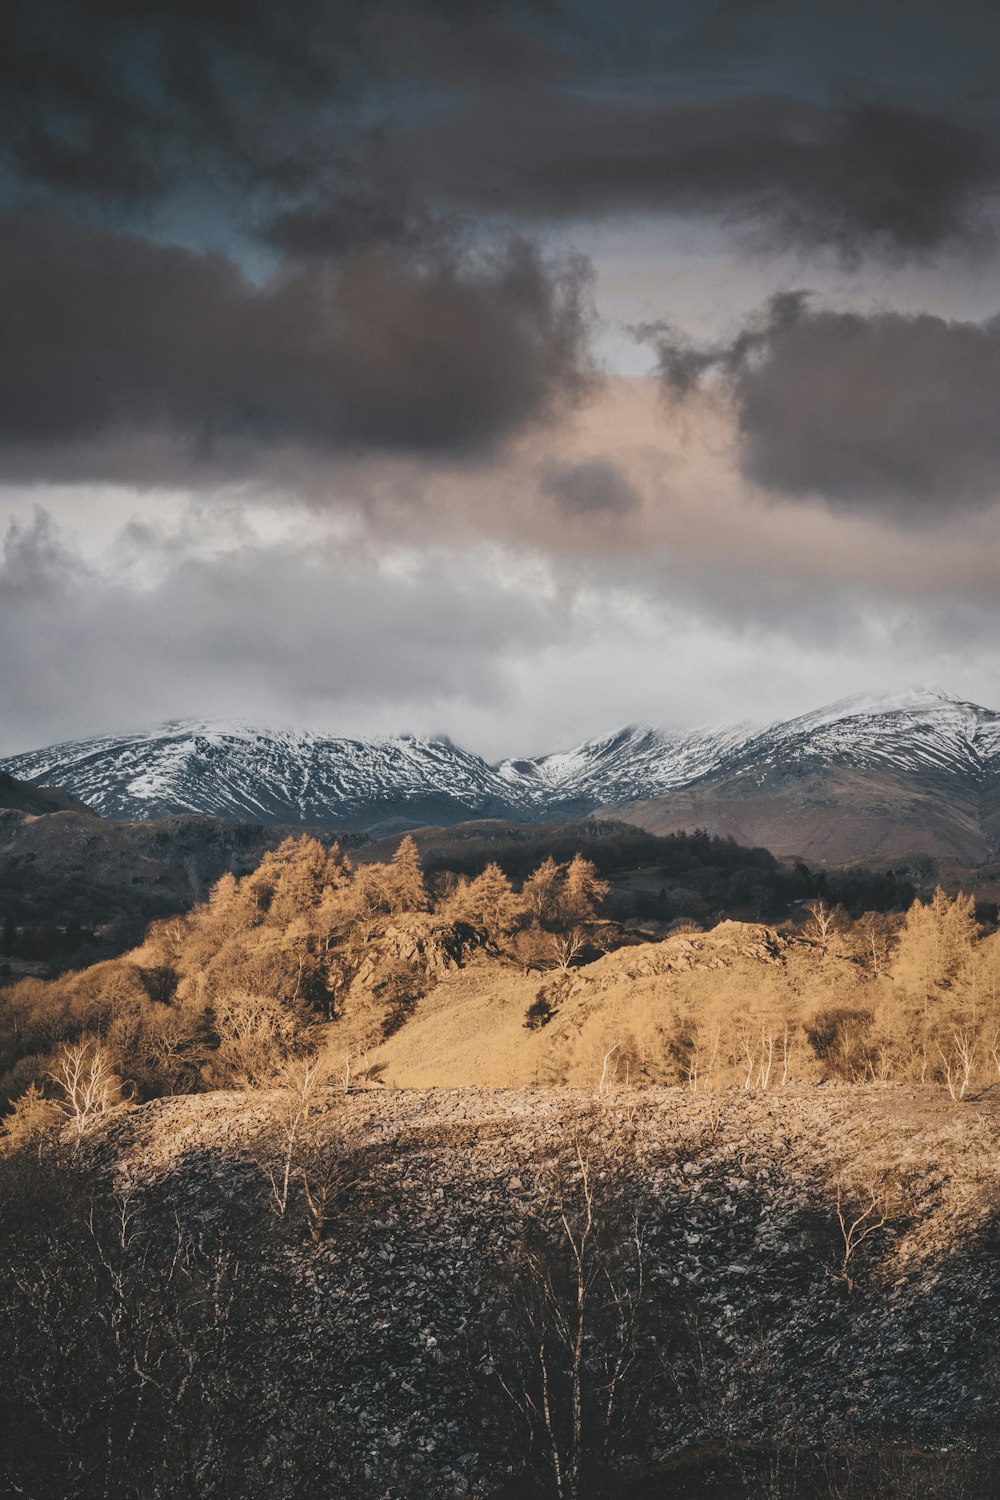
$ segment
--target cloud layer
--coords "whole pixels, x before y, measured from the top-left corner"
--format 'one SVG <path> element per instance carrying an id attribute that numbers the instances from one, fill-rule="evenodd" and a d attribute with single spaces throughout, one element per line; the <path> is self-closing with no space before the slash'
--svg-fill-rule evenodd
<path id="1" fill-rule="evenodd" d="M 881 311 L 864 314 L 818 308 L 802 293 L 778 296 L 726 344 L 698 347 L 676 337 L 669 328 L 647 327 L 644 335 L 655 345 L 666 390 L 681 399 L 707 381 L 721 381 L 733 401 L 743 475 L 766 490 L 796 497 L 820 497 L 834 507 L 880 513 L 904 521 L 947 525 L 962 511 L 993 507 L 1000 496 L 1000 317 L 979 324 Z"/>
<path id="2" fill-rule="evenodd" d="M 548 265 L 522 240 L 475 260 L 435 256 L 418 265 L 384 251 L 358 255 L 335 268 L 308 265 L 255 286 L 228 257 L 156 245 L 132 235 L 81 231 L 49 216 L 21 216 L 0 222 L 0 318 L 6 331 L 0 377 L 0 449 L 11 455 L 11 468 L 46 478 L 67 461 L 59 449 L 68 444 L 82 473 L 100 478 L 120 447 L 146 435 L 172 444 L 179 473 L 206 467 L 219 475 L 253 462 L 260 449 L 294 443 L 327 453 L 371 448 L 455 451 L 480 449 L 523 424 L 550 417 L 581 394 L 590 378 L 584 279 L 578 265 Z"/>
<path id="3" fill-rule="evenodd" d="M 514 96 L 514 88 L 485 91 L 466 113 L 427 126 L 396 143 L 401 160 L 439 196 L 483 213 L 499 204 L 535 219 L 647 212 L 728 216 L 737 228 L 770 245 L 833 249 L 849 263 L 867 252 L 893 258 L 922 257 L 948 243 L 971 243 L 990 235 L 983 204 L 1000 190 L 1000 146 L 987 131 L 938 115 L 866 100 L 821 106 L 782 96 L 676 100 L 587 98 L 545 85 Z"/>
<path id="4" fill-rule="evenodd" d="M 679 724 L 789 714 L 855 690 L 931 679 L 986 703 L 998 700 L 993 641 L 1000 626 L 1000 541 L 988 515 L 946 533 L 899 529 L 873 516 L 756 501 L 731 468 L 713 404 L 688 403 L 689 439 L 663 454 L 646 441 L 660 419 L 654 394 L 625 383 L 604 393 L 571 441 L 565 432 L 554 455 L 541 438 L 490 470 L 443 469 L 409 459 L 399 480 L 408 510 L 395 525 L 378 509 L 367 518 L 292 506 L 286 494 L 248 507 L 159 498 L 157 525 L 128 515 L 127 491 L 118 492 L 104 542 L 89 534 L 102 502 L 94 495 L 83 512 L 71 489 L 46 495 L 66 532 L 20 505 L 23 520 L 8 533 L 0 585 L 5 748 L 11 752 L 62 738 L 190 716 L 231 716 L 333 728 L 345 733 L 444 731 L 488 755 L 548 750 L 637 718 Z M 592 457 L 608 427 L 619 435 L 614 461 Z M 628 442 L 621 405 L 633 408 Z"/>
<path id="5" fill-rule="evenodd" d="M 1000 187 L 1000 119 L 991 69 L 1000 43 L 1000 15 L 974 0 L 839 0 L 708 0 L 692 6 L 578 4 L 576 0 L 114 0 L 37 0 L 0 9 L 0 484 L 12 519 L 0 581 L 0 689 L 12 748 L 122 722 L 216 712 L 322 722 L 347 730 L 447 729 L 491 753 L 549 748 L 628 717 L 687 720 L 788 712 L 869 684 L 935 676 L 990 702 L 1000 690 L 984 647 L 997 630 L 1000 322 L 989 299 Z M 660 378 L 621 380 L 594 353 L 625 345 L 633 320 Z M 619 276 L 641 263 L 613 328 L 595 271 L 619 255 Z M 978 300 L 961 296 L 971 266 L 982 279 Z M 67 530 L 29 517 L 39 499 Z"/>

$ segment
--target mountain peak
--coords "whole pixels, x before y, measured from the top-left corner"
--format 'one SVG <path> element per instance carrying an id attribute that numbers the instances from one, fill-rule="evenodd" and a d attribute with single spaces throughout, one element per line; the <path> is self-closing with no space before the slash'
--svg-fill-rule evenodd
<path id="1" fill-rule="evenodd" d="M 787 721 L 787 726 L 815 727 L 857 717 L 879 717 L 889 714 L 933 711 L 945 707 L 965 704 L 965 700 L 941 688 L 925 685 L 913 685 L 895 691 L 865 692 L 847 696 Z"/>
<path id="2" fill-rule="evenodd" d="M 779 775 L 824 774 L 836 768 L 938 777 L 984 785 L 1000 772 L 1000 716 L 935 687 L 919 685 L 892 692 L 857 694 L 771 727 L 743 724 L 685 731 L 633 724 L 556 754 L 509 760 L 494 765 L 439 736 L 345 737 L 298 728 L 269 728 L 242 720 L 175 719 L 146 734 L 118 735 L 59 745 L 9 759 L 2 765 L 18 779 L 59 785 L 108 817 L 140 819 L 176 813 L 204 813 L 259 822 L 360 829 L 385 833 L 422 824 L 500 817 L 526 821 L 578 818 L 598 809 L 614 809 L 704 791 L 720 780 L 760 789 Z M 695 827 L 701 815 L 692 802 L 683 815 Z"/>

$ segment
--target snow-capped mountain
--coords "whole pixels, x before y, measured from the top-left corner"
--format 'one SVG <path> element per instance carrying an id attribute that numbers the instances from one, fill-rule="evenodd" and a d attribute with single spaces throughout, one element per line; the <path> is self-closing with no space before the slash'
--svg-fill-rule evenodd
<path id="1" fill-rule="evenodd" d="M 1000 857 L 1000 714 L 935 689 L 921 688 L 882 697 L 861 696 L 842 700 L 811 713 L 756 731 L 723 753 L 708 773 L 676 790 L 635 803 L 618 814 L 658 834 L 697 826 L 784 854 L 794 854 L 814 861 L 893 860 L 921 853 L 977 865 Z"/>
<path id="2" fill-rule="evenodd" d="M 759 772 L 772 765 L 834 764 L 859 768 L 887 767 L 907 771 L 937 771 L 978 778 L 994 774 L 1000 767 L 1000 713 L 977 706 L 935 688 L 916 688 L 894 695 L 849 697 L 802 716 L 769 727 L 751 735 L 721 758 L 714 769 L 746 769 Z"/>
<path id="3" fill-rule="evenodd" d="M 624 809 L 641 802 L 659 811 L 634 815 L 650 825 L 705 810 L 704 827 L 719 821 L 713 809 L 722 788 L 729 803 L 776 794 L 811 776 L 902 776 L 907 786 L 929 784 L 978 793 L 1000 777 L 1000 714 L 931 688 L 881 697 L 852 697 L 794 719 L 763 727 L 744 724 L 689 732 L 630 727 L 562 753 L 491 763 L 444 740 L 398 737 L 366 740 L 210 721 L 175 722 L 148 733 L 107 737 L 56 746 L 11 758 L 2 767 L 20 780 L 59 786 L 107 817 L 139 819 L 187 811 L 259 821 L 381 830 L 486 817 L 528 819 L 576 817 L 598 809 Z"/>
<path id="4" fill-rule="evenodd" d="M 633 727 L 562 754 L 492 764 L 445 741 L 405 736 L 364 740 L 232 723 L 194 721 L 168 724 L 146 734 L 106 737 L 59 745 L 10 759 L 3 764 L 17 778 L 66 788 L 106 817 L 140 819 L 188 811 L 259 821 L 348 827 L 458 820 L 496 816 L 532 819 L 549 815 L 576 816 L 602 805 L 655 796 L 703 775 L 746 738 L 746 728 L 682 734 Z"/>
<path id="5" fill-rule="evenodd" d="M 475 816 L 507 816 L 512 798 L 507 783 L 481 758 L 442 741 L 403 737 L 366 740 L 330 737 L 306 731 L 266 729 L 240 722 L 172 722 L 148 733 L 102 738 L 60 745 L 21 756 L 5 763 L 20 778 L 78 789 L 73 793 L 106 817 L 140 819 L 190 811 L 255 821 L 343 827 L 376 825 L 387 820 L 452 822 Z"/>
<path id="6" fill-rule="evenodd" d="M 632 725 L 608 736 L 589 740 L 570 751 L 524 760 L 509 760 L 499 764 L 496 771 L 511 787 L 544 808 L 548 804 L 606 806 L 656 796 L 690 783 L 711 772 L 746 743 L 754 728 L 749 724 L 741 724 L 713 729 L 679 732 Z"/>

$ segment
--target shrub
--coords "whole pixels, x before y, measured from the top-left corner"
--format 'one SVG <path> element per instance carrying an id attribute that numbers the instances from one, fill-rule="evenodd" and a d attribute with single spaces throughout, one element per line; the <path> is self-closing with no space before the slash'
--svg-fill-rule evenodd
<path id="1" fill-rule="evenodd" d="M 524 1029 L 535 1031 L 542 1029 L 553 1017 L 554 1011 L 544 991 L 539 991 L 537 997 L 527 1009 L 525 1014 Z"/>

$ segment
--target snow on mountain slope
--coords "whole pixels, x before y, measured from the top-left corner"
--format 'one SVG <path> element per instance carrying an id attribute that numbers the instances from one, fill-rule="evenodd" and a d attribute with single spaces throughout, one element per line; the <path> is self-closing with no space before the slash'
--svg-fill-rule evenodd
<path id="1" fill-rule="evenodd" d="M 175 812 L 197 812 L 268 822 L 355 825 L 360 819 L 377 821 L 380 814 L 411 802 L 417 815 L 441 802 L 440 812 L 448 819 L 506 812 L 506 788 L 484 760 L 443 742 L 405 737 L 367 741 L 323 736 L 306 731 L 278 731 L 237 723 L 188 722 L 168 724 L 150 733 L 65 744 L 12 759 L 8 766 L 21 768 L 22 779 L 50 782 L 68 788 L 103 815 L 121 818 L 147 818 Z"/>
<path id="2" fill-rule="evenodd" d="M 589 802 L 596 806 L 655 796 L 684 785 L 716 769 L 726 756 L 736 751 L 754 731 L 753 726 L 742 724 L 720 728 L 679 732 L 632 725 L 611 735 L 584 742 L 574 750 L 546 755 L 532 760 L 506 761 L 497 766 L 498 773 L 543 801 Z"/>
<path id="3" fill-rule="evenodd" d="M 577 816 L 606 803 L 653 796 L 707 772 L 744 737 L 746 728 L 685 735 L 634 727 L 563 754 L 491 765 L 446 741 L 405 737 L 365 740 L 324 736 L 306 731 L 277 731 L 244 724 L 195 721 L 169 724 L 147 734 L 104 738 L 59 745 L 13 758 L 4 764 L 17 777 L 62 786 L 108 817 L 145 818 L 176 812 L 197 812 L 262 821 L 345 826 L 379 826 L 396 822 L 453 822 L 464 818 Z"/>
<path id="4" fill-rule="evenodd" d="M 805 762 L 866 768 L 885 767 L 902 771 L 932 771 L 978 779 L 995 771 L 1000 750 L 1000 715 L 934 688 L 917 688 L 884 697 L 859 696 L 845 699 L 800 717 L 773 726 L 748 738 L 721 762 L 720 769 L 745 769 L 759 773 L 777 763 L 787 767 Z"/>
<path id="5" fill-rule="evenodd" d="M 827 765 L 943 775 L 975 786 L 1000 775 L 1000 715 L 937 690 L 920 688 L 884 697 L 857 696 L 764 729 L 744 724 L 686 733 L 635 725 L 561 753 L 491 764 L 447 741 L 406 736 L 366 740 L 211 721 L 173 722 L 149 733 L 107 737 L 59 745 L 8 759 L 2 766 L 18 779 L 60 786 L 108 817 L 141 819 L 177 812 L 197 812 L 261 821 L 382 829 L 493 816 L 530 819 L 579 816 L 589 811 L 658 798 L 721 774 L 761 780 L 777 770 Z"/>

